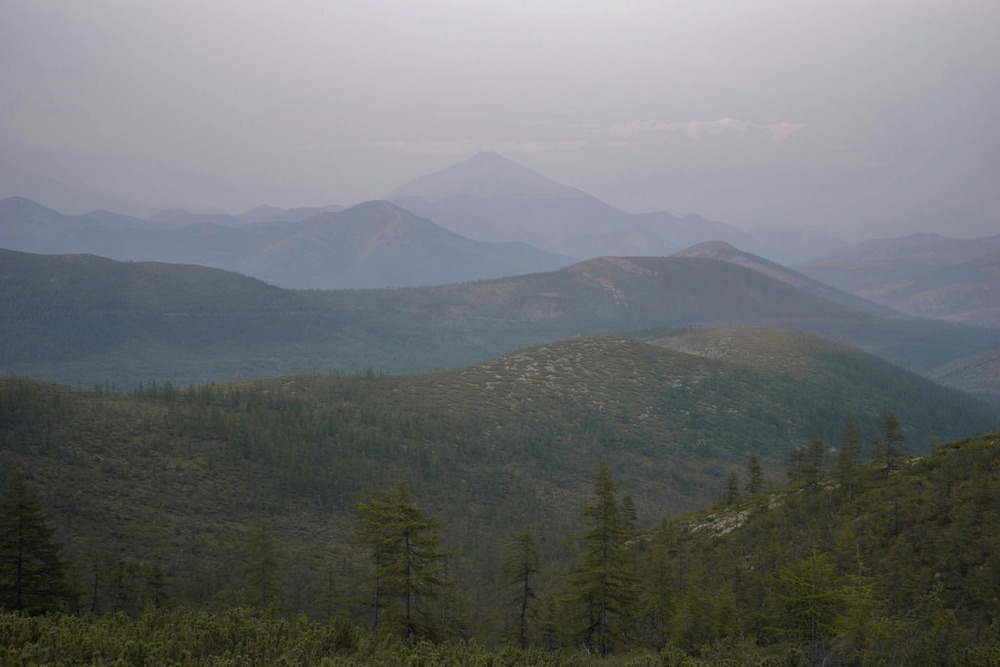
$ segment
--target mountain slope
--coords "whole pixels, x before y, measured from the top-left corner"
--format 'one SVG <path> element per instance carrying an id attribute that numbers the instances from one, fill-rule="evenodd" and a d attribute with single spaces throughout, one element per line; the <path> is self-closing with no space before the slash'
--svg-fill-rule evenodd
<path id="1" fill-rule="evenodd" d="M 481 198 L 548 199 L 575 199 L 590 198 L 586 193 L 557 182 L 492 152 L 480 152 L 463 161 L 433 173 L 418 177 L 397 187 L 387 195 L 388 199 L 417 197 L 429 202 L 461 196 Z"/>
<path id="2" fill-rule="evenodd" d="M 926 373 L 927 377 L 946 386 L 955 388 L 994 404 L 1000 404 L 1000 389 L 996 380 L 1000 375 L 1000 345 L 961 356 L 938 366 L 928 369 Z"/>
<path id="3" fill-rule="evenodd" d="M 668 600 L 676 615 L 666 634 L 679 646 L 694 654 L 716 645 L 746 647 L 735 638 L 753 637 L 756 646 L 799 646 L 795 664 L 988 664 L 999 647 L 994 623 L 1000 608 L 995 585 L 1000 572 L 994 553 L 1000 546 L 995 529 L 1000 491 L 1000 432 L 941 446 L 922 458 L 909 460 L 890 476 L 881 467 L 854 460 L 848 467 L 828 459 L 817 474 L 776 491 L 736 500 L 729 506 L 677 519 L 652 532 L 638 554 L 653 599 Z"/>
<path id="4" fill-rule="evenodd" d="M 899 280 L 911 278 L 933 269 L 962 262 L 1000 249 L 1000 236 L 987 237 L 978 239 L 963 239 L 947 237 L 931 233 L 920 233 L 897 238 L 870 240 L 832 252 L 818 258 L 797 264 L 793 268 L 820 281 L 851 292 L 873 288 Z"/>
<path id="5" fill-rule="evenodd" d="M 15 316 L 0 320 L 0 370 L 89 386 L 111 380 L 128 387 L 151 378 L 185 384 L 289 373 L 374 368 L 397 373 L 464 366 L 516 348 L 581 334 L 741 323 L 808 331 L 876 353 L 912 369 L 929 368 L 998 343 L 996 332 L 930 320 L 875 316 L 822 299 L 735 264 L 700 258 L 601 258 L 556 271 L 470 283 L 393 290 L 285 291 L 249 278 L 207 268 L 153 263 L 120 263 L 93 257 L 35 255 L 0 250 L 0 309 Z"/>
<path id="6" fill-rule="evenodd" d="M 728 262 L 756 271 L 786 284 L 814 295 L 864 312 L 881 315 L 891 315 L 892 311 L 875 303 L 832 287 L 759 256 L 744 252 L 722 241 L 711 241 L 698 244 L 674 254 L 675 257 L 698 257 Z"/>
<path id="7" fill-rule="evenodd" d="M 196 264 L 236 271 L 285 287 L 315 289 L 406 286 L 458 282 L 549 270 L 568 264 L 570 260 L 520 244 L 491 244 L 462 238 L 387 202 L 368 202 L 343 211 L 329 213 L 316 209 L 286 211 L 281 220 L 251 224 L 234 215 L 173 215 L 157 224 L 101 211 L 66 217 L 23 198 L 0 200 L 0 247 L 49 254 L 92 254 L 119 260 Z"/>
<path id="8" fill-rule="evenodd" d="M 975 239 L 961 239 L 945 237 L 935 234 L 915 234 L 901 238 L 872 240 L 831 253 L 823 257 L 799 264 L 795 268 L 808 276 L 907 314 L 964 322 L 981 326 L 1000 327 L 997 305 L 1000 299 L 1000 235 Z"/>
<path id="9" fill-rule="evenodd" d="M 260 250 L 252 263 L 258 272 L 275 284 L 309 288 L 329 288 L 394 287 L 453 283 L 549 270 L 565 265 L 570 261 L 518 243 L 500 244 L 473 241 L 448 231 L 429 221 L 387 202 L 368 202 L 340 212 L 318 214 L 295 226 L 294 232 Z"/>
<path id="10" fill-rule="evenodd" d="M 728 225 L 694 216 L 679 218 L 665 212 L 635 215 L 615 208 L 578 190 L 559 184 L 498 154 L 482 153 L 442 170 L 413 180 L 393 190 L 386 198 L 463 236 L 496 242 L 523 241 L 542 249 L 582 259 L 605 255 L 665 255 L 702 240 L 723 239 L 744 247 L 757 247 L 756 242 L 745 233 Z"/>
<path id="11" fill-rule="evenodd" d="M 916 316 L 937 318 L 1000 329 L 1000 250 L 965 261 L 922 272 L 918 275 L 875 287 L 860 290 L 859 294 L 878 302 L 890 304 L 899 311 Z"/>
<path id="12" fill-rule="evenodd" d="M 293 376 L 184 390 L 152 383 L 127 394 L 82 391 L 11 377 L 0 378 L 0 459 L 5 470 L 26 470 L 45 491 L 79 572 L 107 575 L 117 562 L 159 562 L 171 576 L 171 598 L 178 603 L 216 604 L 237 601 L 251 527 L 268 525 L 286 555 L 290 581 L 313 582 L 333 562 L 345 580 L 357 582 L 361 567 L 350 534 L 354 505 L 404 479 L 429 515 L 440 517 L 448 548 L 461 554 L 454 567 L 458 576 L 481 586 L 500 558 L 496 546 L 513 529 L 529 524 L 546 539 L 548 558 L 562 558 L 573 552 L 573 535 L 599 461 L 608 461 L 623 492 L 629 493 L 646 521 L 707 505 L 719 496 L 726 476 L 754 454 L 773 472 L 793 448 L 817 438 L 835 443 L 849 415 L 857 415 L 868 441 L 884 411 L 896 411 L 905 430 L 905 449 L 923 453 L 930 437 L 948 438 L 989 428 L 999 417 L 981 405 L 866 355 L 801 334 L 733 329 L 699 334 L 699 341 L 714 340 L 736 352 L 715 358 L 616 336 L 580 337 L 513 352 L 466 369 L 413 376 Z"/>

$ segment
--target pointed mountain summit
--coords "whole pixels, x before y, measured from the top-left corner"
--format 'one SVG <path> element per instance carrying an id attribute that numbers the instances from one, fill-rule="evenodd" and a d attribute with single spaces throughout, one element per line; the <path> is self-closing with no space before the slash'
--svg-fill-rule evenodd
<path id="1" fill-rule="evenodd" d="M 520 241 L 549 252 L 567 255 L 581 260 L 601 256 L 665 256 L 694 243 L 711 239 L 723 239 L 754 250 L 764 250 L 747 233 L 721 222 L 708 220 L 696 215 L 676 216 L 664 211 L 639 214 L 626 212 L 570 186 L 564 185 L 500 155 L 485 152 L 477 154 L 462 162 L 403 184 L 387 196 L 389 200 L 456 233 L 473 239 L 495 242 Z"/>
<path id="2" fill-rule="evenodd" d="M 496 153 L 480 152 L 461 162 L 432 173 L 414 179 L 398 187 L 388 195 L 388 199 L 420 198 L 430 203 L 457 196 L 485 198 L 498 197 L 520 199 L 570 199 L 588 197 L 583 192 L 555 181 Z"/>

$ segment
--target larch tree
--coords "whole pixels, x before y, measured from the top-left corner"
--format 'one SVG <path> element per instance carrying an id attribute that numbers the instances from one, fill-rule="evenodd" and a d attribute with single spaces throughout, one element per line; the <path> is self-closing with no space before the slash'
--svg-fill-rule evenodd
<path id="1" fill-rule="evenodd" d="M 755 455 L 751 455 L 747 462 L 746 469 L 745 490 L 748 495 L 754 495 L 763 491 L 764 485 L 764 471 L 759 461 Z"/>
<path id="2" fill-rule="evenodd" d="M 847 500 L 851 500 L 856 482 L 857 472 L 856 467 L 861 458 L 861 433 L 860 426 L 856 417 L 851 415 L 845 425 L 838 457 L 837 469 L 841 487 Z"/>
<path id="3" fill-rule="evenodd" d="M 580 537 L 585 541 L 585 549 L 581 561 L 576 565 L 569 578 L 571 599 L 581 606 L 585 623 L 582 634 L 590 647 L 601 655 L 606 655 L 627 640 L 627 634 L 638 596 L 638 582 L 627 549 L 630 531 L 617 498 L 614 484 L 606 462 L 602 462 L 595 476 L 591 499 L 584 511 L 586 530 Z"/>
<path id="4" fill-rule="evenodd" d="M 49 526 L 41 504 L 19 473 L 13 479 L 0 505 L 0 608 L 32 614 L 38 614 L 61 609 L 69 597 L 65 564 L 58 544 L 53 539 L 54 530 Z"/>
<path id="5" fill-rule="evenodd" d="M 904 439 L 901 425 L 895 413 L 888 412 L 883 415 L 880 425 L 880 431 L 876 443 L 876 449 L 885 474 L 889 475 L 898 469 L 903 453 L 902 447 Z"/>
<path id="6" fill-rule="evenodd" d="M 529 642 L 529 626 L 536 614 L 535 608 L 538 598 L 535 588 L 535 582 L 540 573 L 540 558 L 537 544 L 531 532 L 526 529 L 514 534 L 507 546 L 501 565 L 504 587 L 513 591 L 513 602 L 517 611 L 513 634 L 521 648 L 526 648 Z"/>
<path id="7" fill-rule="evenodd" d="M 253 529 L 248 537 L 248 555 L 244 567 L 244 583 L 242 593 L 243 600 L 248 604 L 265 609 L 275 610 L 281 603 L 281 559 L 276 541 L 271 533 L 261 524 Z"/>
<path id="8" fill-rule="evenodd" d="M 355 534 L 367 549 L 374 566 L 373 596 L 374 628 L 384 627 L 396 632 L 405 638 L 433 635 L 435 626 L 428 604 L 440 595 L 448 584 L 444 570 L 446 555 L 440 548 L 441 540 L 436 521 L 424 517 L 421 509 L 413 503 L 407 486 L 402 483 L 389 489 L 383 498 L 359 504 L 357 508 L 360 518 Z"/>

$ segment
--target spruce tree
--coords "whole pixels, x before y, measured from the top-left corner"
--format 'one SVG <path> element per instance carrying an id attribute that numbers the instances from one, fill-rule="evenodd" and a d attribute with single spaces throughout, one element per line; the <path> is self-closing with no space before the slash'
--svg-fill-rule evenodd
<path id="1" fill-rule="evenodd" d="M 14 477 L 0 505 L 0 608 L 32 614 L 38 614 L 61 609 L 69 596 L 65 566 L 59 545 L 53 540 L 53 534 L 40 503 L 19 473 Z"/>
<path id="2" fill-rule="evenodd" d="M 638 583 L 627 549 L 629 534 L 627 523 L 615 494 L 615 487 L 606 463 L 602 462 L 594 478 L 594 485 L 590 502 L 584 512 L 587 529 L 580 537 L 586 541 L 583 557 L 570 575 L 571 599 L 580 605 L 585 620 L 582 635 L 590 647 L 603 656 L 625 642 L 638 595 Z"/>

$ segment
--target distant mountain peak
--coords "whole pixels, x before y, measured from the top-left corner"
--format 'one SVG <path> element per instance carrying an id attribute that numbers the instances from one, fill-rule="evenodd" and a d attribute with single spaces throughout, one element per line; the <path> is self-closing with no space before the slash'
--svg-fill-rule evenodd
<path id="1" fill-rule="evenodd" d="M 18 196 L 10 196 L 0 200 L 0 211 L 20 212 L 29 211 L 34 211 L 55 212 L 35 201 L 26 197 Z"/>
<path id="2" fill-rule="evenodd" d="M 508 158 L 494 152 L 479 152 L 460 162 L 433 173 L 418 177 L 400 186 L 388 194 L 387 199 L 419 198 L 431 202 L 461 196 L 484 198 L 497 197 L 517 199 L 572 199 L 588 197 L 584 192 L 557 182 Z"/>
<path id="3" fill-rule="evenodd" d="M 731 258 L 738 255 L 744 255 L 749 254 L 740 250 L 727 242 L 719 240 L 712 240 L 698 243 L 674 254 L 675 257 Z"/>

